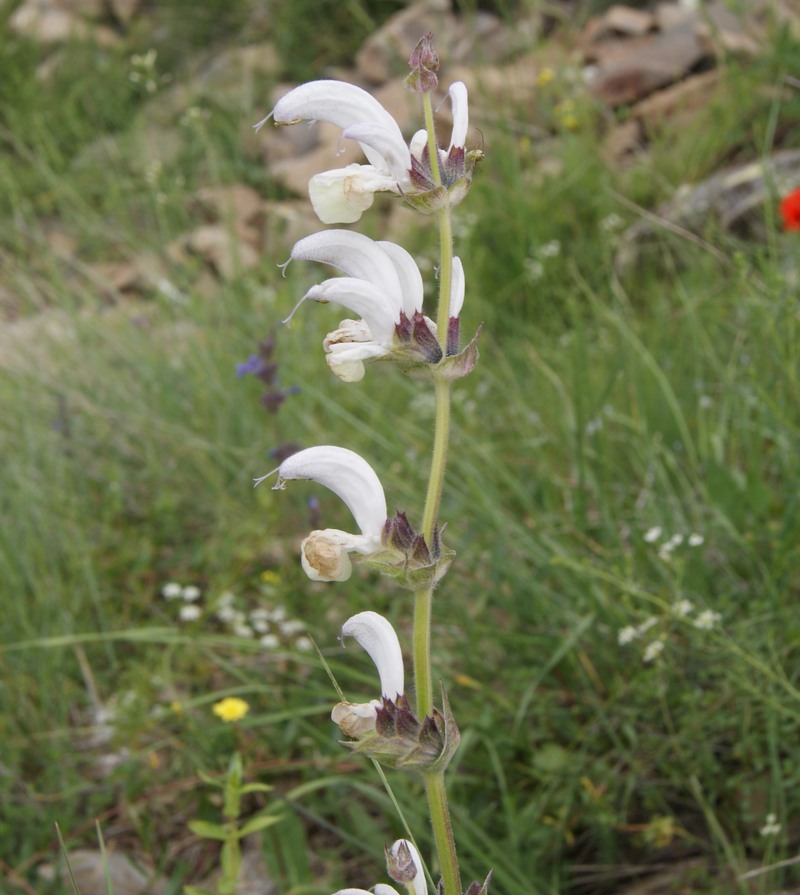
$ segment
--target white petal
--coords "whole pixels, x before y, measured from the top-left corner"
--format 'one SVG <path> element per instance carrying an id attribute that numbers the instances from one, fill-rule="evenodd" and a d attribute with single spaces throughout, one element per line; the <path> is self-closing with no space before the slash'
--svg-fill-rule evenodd
<path id="1" fill-rule="evenodd" d="M 451 318 L 459 316 L 463 305 L 465 294 L 465 280 L 462 262 L 458 256 L 454 256 L 452 266 L 449 314 Z"/>
<path id="2" fill-rule="evenodd" d="M 313 447 L 297 452 L 285 460 L 278 469 L 278 479 L 274 488 L 282 488 L 285 480 L 313 480 L 332 490 L 349 508 L 363 534 L 369 538 L 380 539 L 387 516 L 385 496 L 381 483 L 371 466 L 359 454 L 344 448 L 326 445 Z"/>
<path id="3" fill-rule="evenodd" d="M 370 148 L 379 154 L 383 160 L 386 170 L 396 178 L 399 184 L 404 185 L 409 184 L 409 172 L 411 165 L 410 150 L 400 134 L 398 141 L 398 131 L 396 127 L 392 129 L 386 127 L 382 124 L 370 122 L 360 122 L 347 127 L 343 132 L 343 138 L 357 141 L 367 155 Z"/>
<path id="4" fill-rule="evenodd" d="M 469 123 L 468 110 L 468 94 L 466 85 L 462 82 L 455 82 L 449 87 L 448 94 L 451 100 L 453 123 L 451 139 L 448 151 L 454 147 L 464 147 L 466 143 L 466 137 Z"/>
<path id="5" fill-rule="evenodd" d="M 343 168 L 330 170 L 313 176 L 309 182 L 309 197 L 315 212 L 322 222 L 327 224 L 344 223 L 353 223 L 360 219 L 362 213 L 373 204 L 375 191 L 399 191 L 397 180 L 391 175 L 382 173 L 373 166 L 354 163 Z"/>
<path id="6" fill-rule="evenodd" d="M 365 342 L 351 343 L 337 342 L 335 343 L 328 343 L 328 353 L 336 356 L 336 363 L 346 362 L 370 360 L 387 355 L 389 353 L 386 348 L 374 342 Z"/>
<path id="7" fill-rule="evenodd" d="M 343 129 L 358 123 L 371 122 L 381 125 L 387 132 L 393 132 L 397 141 L 403 142 L 402 134 L 396 121 L 376 99 L 366 91 L 354 85 L 334 80 L 320 80 L 303 84 L 292 90 L 277 102 L 272 114 L 276 123 L 290 123 L 300 120 L 320 120 L 329 122 Z M 365 145 L 365 153 L 371 164 L 381 167 L 382 156 Z"/>
<path id="8" fill-rule="evenodd" d="M 297 242 L 291 252 L 292 259 L 316 261 L 334 266 L 350 277 L 366 280 L 393 297 L 398 303 L 402 302 L 403 287 L 394 262 L 382 243 L 378 243 L 361 233 L 340 229 L 330 229 L 313 234 Z"/>
<path id="9" fill-rule="evenodd" d="M 331 713 L 331 718 L 347 736 L 358 738 L 374 730 L 376 725 L 377 710 L 382 705 L 378 700 L 369 703 L 355 704 L 343 702 L 335 705 Z"/>
<path id="10" fill-rule="evenodd" d="M 398 299 L 391 296 L 365 280 L 348 277 L 327 280 L 311 288 L 305 297 L 322 302 L 332 302 L 353 311 L 365 320 L 375 339 L 381 344 L 388 345 L 392 343 L 396 325 L 400 319 L 401 306 Z"/>
<path id="11" fill-rule="evenodd" d="M 301 542 L 301 565 L 310 579 L 316 581 L 347 581 L 352 573 L 352 565 L 348 552 L 370 553 L 380 548 L 379 539 L 351 534 L 334 529 L 321 530 L 313 531 Z"/>
<path id="12" fill-rule="evenodd" d="M 352 636 L 369 655 L 375 664 L 380 678 L 382 696 L 393 701 L 404 692 L 404 668 L 402 654 L 397 634 L 391 624 L 383 616 L 371 611 L 364 611 L 348 619 L 342 627 L 341 637 Z"/>
<path id="13" fill-rule="evenodd" d="M 424 291 L 422 276 L 416 263 L 413 258 L 404 248 L 391 242 L 381 241 L 376 244 L 386 253 L 393 263 L 400 283 L 402 304 L 403 309 L 408 317 L 412 317 L 416 311 L 421 311 Z"/>
<path id="14" fill-rule="evenodd" d="M 340 890 L 333 895 L 399 895 L 399 893 L 391 886 L 384 884 L 376 884 L 371 891 L 351 888 Z"/>
<path id="15" fill-rule="evenodd" d="M 366 371 L 363 361 L 358 359 L 342 359 L 333 354 L 327 354 L 326 361 L 332 373 L 338 377 L 341 381 L 349 383 L 358 382 L 363 379 Z"/>
<path id="16" fill-rule="evenodd" d="M 428 144 L 428 135 L 426 129 L 421 129 L 414 134 L 410 142 L 409 146 L 411 154 L 418 160 L 422 159 L 425 148 Z"/>
<path id="17" fill-rule="evenodd" d="M 376 344 L 370 328 L 363 319 L 359 320 L 345 319 L 340 321 L 339 328 L 329 333 L 323 341 L 325 351 L 331 350 L 332 346 L 345 345 L 350 345 L 354 343 L 369 343 Z"/>
<path id="18" fill-rule="evenodd" d="M 354 223 L 360 220 L 362 214 L 374 203 L 374 191 L 354 189 L 350 179 L 353 175 L 353 169 L 363 167 L 359 165 L 350 165 L 345 168 L 332 170 L 315 175 L 309 182 L 309 197 L 315 213 L 322 223 L 329 224 Z"/>
<path id="19" fill-rule="evenodd" d="M 395 859 L 403 846 L 407 848 L 417 872 L 413 879 L 411 884 L 413 887 L 415 895 L 427 895 L 427 886 L 425 878 L 424 871 L 418 851 L 412 842 L 403 838 L 394 842 L 390 849 L 390 853 Z"/>

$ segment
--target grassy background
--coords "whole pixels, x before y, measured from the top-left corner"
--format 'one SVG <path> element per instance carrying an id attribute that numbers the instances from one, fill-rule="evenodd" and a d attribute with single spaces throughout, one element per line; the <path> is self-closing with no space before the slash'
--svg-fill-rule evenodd
<path id="1" fill-rule="evenodd" d="M 217 599 L 229 590 L 241 609 L 281 607 L 303 621 L 348 695 L 371 692 L 373 671 L 335 642 L 339 624 L 366 607 L 386 613 L 407 634 L 411 607 L 385 581 L 357 573 L 346 586 L 311 585 L 298 569 L 296 541 L 309 527 L 311 487 L 252 491 L 251 480 L 275 465 L 267 451 L 286 443 L 340 443 L 361 452 L 381 471 L 390 504 L 419 517 L 432 427 L 432 402 L 394 371 L 373 368 L 357 387 L 335 382 L 315 350 L 337 316 L 326 308 L 303 308 L 290 331 L 276 330 L 276 356 L 283 386 L 300 386 L 277 415 L 266 415 L 255 380 L 235 378 L 235 366 L 274 328 L 315 272 L 291 267 L 284 281 L 266 256 L 256 269 L 206 289 L 199 268 L 169 267 L 171 289 L 121 301 L 99 294 L 86 264 L 162 250 L 192 223 L 196 187 L 239 182 L 255 185 L 266 197 L 281 197 L 255 154 L 242 152 L 241 120 L 257 120 L 270 87 L 280 79 L 312 77 L 331 64 L 343 64 L 377 23 L 400 4 L 326 4 L 335 44 L 296 3 L 275 3 L 280 68 L 257 84 L 252 107 L 215 102 L 213 94 L 192 97 L 207 113 L 199 126 L 170 124 L 177 150 L 157 173 L 146 175 L 132 135 L 148 102 L 157 101 L 198 59 L 268 35 L 245 0 L 209 17 L 177 0 L 163 4 L 112 51 L 77 42 L 63 48 L 55 78 L 35 77 L 42 50 L 22 38 L 5 35 L 0 59 L 0 252 L 6 318 L 0 339 L 0 862 L 6 891 L 58 893 L 70 890 L 37 877 L 36 866 L 54 860 L 58 821 L 71 850 L 94 843 L 93 819 L 118 849 L 147 858 L 169 879 L 169 892 L 203 876 L 218 860 L 213 849 L 198 846 L 185 824 L 194 816 L 214 819 L 219 812 L 197 773 L 221 771 L 238 747 L 250 777 L 275 784 L 285 823 L 264 833 L 261 851 L 282 892 L 320 892 L 382 880 L 382 847 L 403 830 L 372 769 L 343 752 L 328 720 L 333 690 L 318 658 L 288 639 L 272 651 L 234 634 L 213 616 Z M 459 251 L 468 272 L 464 332 L 484 321 L 481 364 L 458 388 L 454 410 L 454 445 L 442 515 L 458 559 L 434 604 L 437 672 L 445 679 L 464 739 L 451 776 L 456 832 L 467 879 L 495 868 L 494 892 L 614 891 L 646 868 L 686 865 L 667 891 L 770 892 L 798 884 L 794 866 L 738 883 L 740 874 L 797 852 L 800 592 L 797 238 L 779 232 L 769 212 L 766 241 L 743 243 L 711 229 L 704 235 L 727 262 L 673 237 L 661 240 L 647 264 L 628 280 L 612 266 L 616 236 L 604 221 L 636 219 L 618 196 L 649 206 L 720 167 L 720 161 L 798 145 L 799 91 L 763 89 L 796 75 L 800 45 L 778 32 L 760 60 L 728 63 L 724 82 L 744 101 L 713 100 L 703 129 L 665 130 L 648 155 L 624 171 L 609 168 L 596 152 L 597 111 L 585 100 L 576 131 L 560 134 L 557 177 L 540 173 L 552 151 L 519 138 L 517 123 L 531 111 L 509 107 L 491 128 L 481 125 L 488 157 L 459 213 Z M 169 580 L 202 588 L 203 616 L 182 624 L 160 590 Z M 423 847 L 429 845 L 414 780 L 393 779 L 394 792 Z M 132 53 L 158 48 L 156 101 L 130 80 Z M 210 704 L 230 693 L 247 698 L 252 712 L 236 727 L 215 721 Z M 324 527 L 348 527 L 347 512 L 327 493 L 315 493 Z M 682 543 L 667 560 L 658 546 L 673 534 L 702 535 L 703 544 Z M 67 262 L 53 250 L 52 231 L 65 230 L 76 242 Z M 627 647 L 617 643 L 619 629 L 652 623 L 653 628 Z M 707 632 L 692 624 L 703 609 L 721 613 L 721 624 Z M 782 832 L 767 838 L 758 833 L 767 813 L 776 813 Z M 643 662 L 643 648 L 658 637 L 665 644 L 656 661 Z M 697 608 L 685 619 L 671 607 L 685 598 Z M 428 231 L 410 237 L 429 258 Z M 657 544 L 644 541 L 650 528 L 664 530 Z"/>

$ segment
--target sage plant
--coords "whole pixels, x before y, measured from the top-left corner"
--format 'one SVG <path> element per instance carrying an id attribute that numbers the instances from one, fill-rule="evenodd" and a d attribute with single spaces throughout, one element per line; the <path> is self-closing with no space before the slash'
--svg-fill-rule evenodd
<path id="1" fill-rule="evenodd" d="M 346 581 L 355 563 L 378 569 L 413 594 L 413 705 L 406 694 L 403 653 L 394 627 L 373 611 L 362 611 L 345 622 L 341 636 L 354 638 L 373 659 L 380 677 L 380 694 L 365 704 L 338 703 L 331 717 L 348 739 L 347 747 L 394 769 L 419 774 L 424 781 L 441 879 L 437 890 L 445 895 L 463 894 L 444 778 L 444 772 L 461 738 L 444 689 L 435 705 L 431 665 L 431 618 L 433 594 L 454 555 L 442 542 L 439 514 L 448 456 L 451 386 L 472 369 L 477 359 L 477 335 L 462 349 L 460 343 L 460 315 L 465 293 L 464 270 L 453 250 L 452 212 L 467 194 L 480 152 L 467 150 L 468 102 L 466 85 L 457 81 L 447 89 L 453 123 L 448 147 L 439 147 L 435 131 L 432 96 L 438 85 L 438 58 L 430 33 L 421 39 L 411 55 L 407 87 L 421 96 L 425 125 L 407 144 L 396 121 L 375 98 L 357 86 L 332 80 L 312 81 L 289 91 L 257 127 L 272 119 L 276 125 L 291 125 L 303 120 L 324 120 L 341 128 L 343 139 L 357 141 L 369 162 L 315 174 L 309 185 L 310 201 L 324 224 L 355 223 L 373 203 L 376 191 L 391 192 L 416 211 L 436 218 L 439 232 L 438 305 L 428 316 L 423 305 L 423 277 L 413 257 L 401 246 L 340 228 L 323 230 L 298 241 L 289 260 L 325 263 L 344 274 L 318 282 L 301 298 L 292 314 L 308 299 L 340 305 L 358 317 L 344 320 L 322 343 L 330 370 L 346 383 L 364 378 L 367 363 L 393 363 L 433 389 L 436 409 L 430 472 L 419 526 L 415 528 L 402 511 L 389 518 L 383 485 L 370 463 L 346 447 L 323 445 L 296 452 L 259 482 L 277 472 L 276 490 L 293 480 L 312 480 L 332 490 L 349 507 L 359 531 L 354 533 L 331 529 L 313 531 L 301 542 L 301 565 L 314 581 Z M 386 850 L 387 874 L 415 895 L 429 892 L 422 863 L 414 845 L 403 838 Z M 488 879 L 468 886 L 467 895 L 486 895 Z M 378 883 L 375 895 L 397 895 L 393 887 Z M 360 889 L 343 889 L 336 895 L 367 895 Z"/>

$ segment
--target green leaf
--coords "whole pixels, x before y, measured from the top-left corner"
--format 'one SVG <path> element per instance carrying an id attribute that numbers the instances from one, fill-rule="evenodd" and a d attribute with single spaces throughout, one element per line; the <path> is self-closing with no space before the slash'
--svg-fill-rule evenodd
<path id="1" fill-rule="evenodd" d="M 243 794 L 254 792 L 268 792 L 273 790 L 275 788 L 270 785 L 262 783 L 252 783 L 242 786 L 240 792 Z"/>
<path id="2" fill-rule="evenodd" d="M 190 830 L 196 835 L 203 838 L 225 841 L 228 837 L 228 832 L 223 825 L 218 824 L 201 820 L 192 820 L 188 825 Z"/>
<path id="3" fill-rule="evenodd" d="M 243 825 L 238 832 L 239 839 L 254 832 L 265 829 L 273 825 L 283 819 L 282 815 L 258 815 Z"/>
<path id="4" fill-rule="evenodd" d="M 216 895 L 216 893 L 201 887 L 187 885 L 183 887 L 184 895 Z"/>

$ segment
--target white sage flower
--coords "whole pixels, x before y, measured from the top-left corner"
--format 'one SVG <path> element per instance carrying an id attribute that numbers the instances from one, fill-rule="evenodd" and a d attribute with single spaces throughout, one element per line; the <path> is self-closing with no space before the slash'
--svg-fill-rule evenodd
<path id="1" fill-rule="evenodd" d="M 397 634 L 389 621 L 375 612 L 364 611 L 348 619 L 342 627 L 341 639 L 352 636 L 368 654 L 378 670 L 381 688 L 381 699 L 359 704 L 339 703 L 334 707 L 331 717 L 346 735 L 356 738 L 375 729 L 378 709 L 382 706 L 384 699 L 395 703 L 404 693 L 404 664 Z"/>
<path id="2" fill-rule="evenodd" d="M 387 241 L 375 241 L 362 234 L 342 229 L 332 229 L 313 234 L 295 243 L 289 260 L 317 261 L 337 268 L 347 276 L 331 278 L 313 286 L 300 300 L 285 322 L 289 322 L 299 306 L 307 299 L 337 304 L 359 315 L 359 320 L 344 319 L 339 323 L 339 328 L 328 334 L 323 343 L 329 368 L 343 381 L 354 382 L 364 377 L 364 362 L 397 353 L 413 363 L 435 363 L 442 359 L 443 350 L 436 337 L 436 325 L 422 313 L 424 287 L 421 273 L 412 256 L 402 247 Z M 465 281 L 461 260 L 454 257 L 449 312 L 451 320 L 457 321 L 464 301 Z"/>
<path id="3" fill-rule="evenodd" d="M 419 131 L 407 145 L 396 119 L 369 93 L 356 85 L 333 80 L 319 80 L 300 85 L 278 100 L 272 112 L 254 127 L 259 128 L 271 118 L 278 124 L 293 124 L 303 120 L 326 121 L 342 129 L 343 138 L 356 141 L 366 156 L 368 164 L 355 164 L 314 175 L 309 184 L 310 200 L 319 219 L 327 224 L 356 222 L 372 204 L 375 192 L 386 191 L 398 194 L 410 201 L 433 191 L 426 131 Z M 448 91 L 453 113 L 453 128 L 448 151 L 438 150 L 442 184 L 450 204 L 456 204 L 468 190 L 473 162 L 466 159 L 465 143 L 468 126 L 468 94 L 465 84 L 456 81 Z"/>
<path id="4" fill-rule="evenodd" d="M 274 490 L 282 490 L 288 480 L 312 480 L 330 489 L 347 505 L 360 529 L 361 534 L 352 534 L 335 529 L 312 531 L 301 543 L 301 561 L 306 574 L 314 581 L 345 581 L 352 573 L 351 552 L 366 555 L 380 551 L 382 532 L 387 520 L 386 500 L 381 483 L 371 466 L 359 454 L 344 448 L 326 445 L 309 448 L 293 454 L 280 465 Z M 256 485 L 273 474 L 274 471 L 256 480 Z"/>

